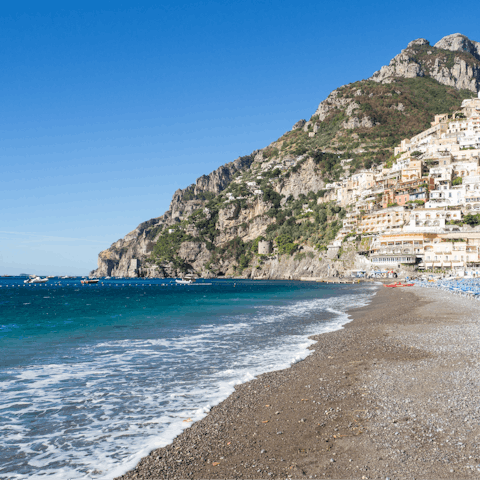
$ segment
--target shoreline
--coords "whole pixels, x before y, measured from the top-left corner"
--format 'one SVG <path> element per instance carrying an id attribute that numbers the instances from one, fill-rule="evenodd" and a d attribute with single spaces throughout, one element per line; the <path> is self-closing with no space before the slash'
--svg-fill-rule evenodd
<path id="1" fill-rule="evenodd" d="M 475 302 L 431 289 L 386 289 L 380 287 L 370 304 L 347 312 L 352 319 L 339 330 L 314 336 L 313 354 L 286 369 L 263 374 L 251 381 L 237 386 L 234 393 L 212 409 L 206 417 L 185 430 L 168 446 L 153 451 L 139 462 L 136 468 L 117 478 L 123 480 L 165 478 L 379 478 L 403 476 L 423 478 L 477 478 L 477 464 L 476 427 L 466 422 L 465 418 L 477 419 L 478 394 L 472 394 L 471 383 L 461 384 L 466 374 L 474 379 L 477 372 L 471 358 L 479 350 L 472 344 L 467 352 L 463 343 L 452 354 L 446 346 L 467 327 L 471 330 L 470 339 L 480 338 L 480 327 L 468 318 L 475 318 Z M 462 408 L 461 419 L 451 413 L 458 405 L 447 403 L 457 396 Z M 447 372 L 459 381 L 445 383 Z M 454 356 L 458 366 L 449 368 Z M 468 391 L 468 400 L 462 397 Z"/>

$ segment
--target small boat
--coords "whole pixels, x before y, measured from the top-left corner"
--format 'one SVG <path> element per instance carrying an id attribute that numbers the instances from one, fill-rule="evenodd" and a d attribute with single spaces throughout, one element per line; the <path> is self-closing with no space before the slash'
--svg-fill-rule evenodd
<path id="1" fill-rule="evenodd" d="M 44 283 L 48 282 L 48 278 L 42 278 L 37 276 L 35 277 L 34 277 L 24 281 L 24 283 Z"/>
<path id="2" fill-rule="evenodd" d="M 384 284 L 384 287 L 388 287 L 392 288 L 399 287 L 410 287 L 414 286 L 414 283 L 404 284 L 398 282 L 394 284 Z"/>
<path id="3" fill-rule="evenodd" d="M 182 285 L 188 285 L 194 283 L 194 280 L 189 280 L 179 279 L 181 280 L 176 279 L 176 283 Z"/>
<path id="4" fill-rule="evenodd" d="M 81 280 L 81 284 L 96 284 L 100 281 L 97 279 L 83 279 L 85 280 Z"/>

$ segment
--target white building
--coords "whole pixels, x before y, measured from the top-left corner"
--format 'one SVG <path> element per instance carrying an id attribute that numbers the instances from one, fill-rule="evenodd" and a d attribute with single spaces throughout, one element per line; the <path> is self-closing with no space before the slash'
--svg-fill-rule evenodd
<path id="1" fill-rule="evenodd" d="M 461 220 L 462 217 L 460 209 L 455 210 L 451 210 L 440 208 L 418 208 L 411 212 L 409 221 L 404 228 L 404 232 L 409 232 L 413 233 L 418 232 L 441 233 L 445 232 L 446 222 L 450 221 Z"/>
<path id="2" fill-rule="evenodd" d="M 445 185 L 439 185 L 436 190 L 432 190 L 430 193 L 430 200 L 424 205 L 427 209 L 444 207 L 451 206 L 462 206 L 465 202 L 465 195 L 466 189 L 464 185 L 453 186 Z"/>
<path id="3" fill-rule="evenodd" d="M 372 188 L 375 184 L 374 174 L 368 171 L 364 171 L 355 174 L 351 176 L 352 183 L 352 187 L 360 190 L 364 190 L 370 188 Z"/>
<path id="4" fill-rule="evenodd" d="M 426 268 L 459 269 L 464 269 L 468 263 L 478 264 L 479 260 L 478 253 L 478 245 L 470 245 L 463 241 L 441 241 L 441 239 L 437 238 L 429 245 L 424 246 L 425 253 L 424 262 Z"/>

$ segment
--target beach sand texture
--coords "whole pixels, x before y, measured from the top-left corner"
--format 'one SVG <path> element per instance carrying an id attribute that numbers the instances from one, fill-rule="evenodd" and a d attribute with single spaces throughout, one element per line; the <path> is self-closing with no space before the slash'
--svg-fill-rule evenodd
<path id="1" fill-rule="evenodd" d="M 314 354 L 288 369 L 265 374 L 252 381 L 238 386 L 232 395 L 213 409 L 206 418 L 187 429 L 167 447 L 153 451 L 121 479 L 314 478 L 358 479 L 397 478 L 447 479 L 480 477 L 480 394 L 478 386 L 480 379 L 480 324 L 478 320 L 478 302 L 433 289 L 391 289 L 381 288 L 369 306 L 350 311 L 354 320 L 341 330 L 315 337 Z"/>

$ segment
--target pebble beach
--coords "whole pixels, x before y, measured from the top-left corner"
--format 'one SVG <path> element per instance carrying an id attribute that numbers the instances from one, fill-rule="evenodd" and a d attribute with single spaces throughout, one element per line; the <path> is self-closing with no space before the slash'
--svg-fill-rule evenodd
<path id="1" fill-rule="evenodd" d="M 237 386 L 235 392 L 211 410 L 207 416 L 184 431 L 167 447 L 155 450 L 141 460 L 135 469 L 118 478 L 123 480 L 166 478 L 170 479 L 289 478 L 375 479 L 396 478 L 449 479 L 478 478 L 480 474 L 480 395 L 478 387 L 480 375 L 479 353 L 480 335 L 476 301 L 435 289 L 409 288 L 380 288 L 369 305 L 349 312 L 353 320 L 342 329 L 317 336 L 310 356 L 287 369 L 264 374 L 249 382 Z"/>

